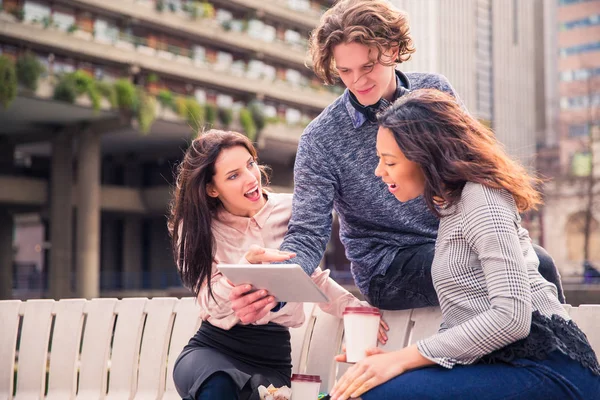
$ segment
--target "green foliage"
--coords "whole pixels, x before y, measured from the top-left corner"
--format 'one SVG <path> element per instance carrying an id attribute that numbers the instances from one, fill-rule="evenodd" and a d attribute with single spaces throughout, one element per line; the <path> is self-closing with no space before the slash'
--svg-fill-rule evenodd
<path id="1" fill-rule="evenodd" d="M 154 73 L 150 73 L 147 78 L 147 82 L 150 83 L 155 83 L 159 81 L 159 80 L 158 76 Z"/>
<path id="2" fill-rule="evenodd" d="M 74 103 L 77 97 L 81 95 L 86 94 L 91 101 L 93 109 L 97 111 L 100 109 L 101 95 L 100 91 L 98 89 L 95 79 L 86 72 L 81 70 L 78 70 L 74 72 L 62 75 L 55 89 L 53 98 L 56 100 L 65 101 L 70 103 Z"/>
<path id="3" fill-rule="evenodd" d="M 239 115 L 239 120 L 244 132 L 248 138 L 253 142 L 256 138 L 257 132 L 257 128 L 252 117 L 251 111 L 246 108 L 241 108 Z"/>
<path id="4" fill-rule="evenodd" d="M 42 24 L 44 28 L 48 28 L 54 26 L 54 21 L 52 17 L 53 16 L 44 16 L 42 20 Z"/>
<path id="5" fill-rule="evenodd" d="M 205 104 L 205 119 L 206 123 L 212 126 L 215 122 L 217 118 L 217 110 L 215 106 L 212 104 L 209 103 Z"/>
<path id="6" fill-rule="evenodd" d="M 266 123 L 265 117 L 262 104 L 257 102 L 251 102 L 248 107 L 255 125 L 257 132 L 262 131 Z"/>
<path id="7" fill-rule="evenodd" d="M 207 18 L 211 19 L 215 17 L 215 10 L 213 5 L 207 2 L 194 1 L 188 3 L 183 9 L 190 14 L 191 19 L 196 19 L 200 17 Z"/>
<path id="8" fill-rule="evenodd" d="M 100 109 L 101 96 L 97 88 L 96 82 L 94 78 L 88 73 L 82 70 L 78 70 L 74 72 L 65 76 L 65 79 L 73 79 L 75 86 L 77 95 L 87 94 L 92 103 L 92 107 L 96 110 Z"/>
<path id="9" fill-rule="evenodd" d="M 158 92 L 157 98 L 160 104 L 161 104 L 165 107 L 174 108 L 175 106 L 175 101 L 173 93 L 169 90 L 165 89 L 163 89 Z"/>
<path id="10" fill-rule="evenodd" d="M 138 103 L 138 98 L 135 87 L 129 80 L 125 79 L 118 79 L 114 84 L 115 92 L 116 90 L 117 105 L 121 110 L 126 111 L 136 111 Z"/>
<path id="11" fill-rule="evenodd" d="M 176 100 L 176 106 L 177 112 L 183 119 L 184 117 L 194 132 L 198 132 L 200 128 L 203 124 L 205 115 L 204 114 L 205 110 L 194 98 L 188 97 L 189 98 L 178 97 Z"/>
<path id="12" fill-rule="evenodd" d="M 17 20 L 21 22 L 24 20 L 25 16 L 25 12 L 23 8 L 13 8 L 10 12 Z"/>
<path id="13" fill-rule="evenodd" d="M 155 5 L 156 11 L 161 12 L 163 12 L 165 7 L 165 5 L 164 0 L 156 0 L 156 4 Z"/>
<path id="14" fill-rule="evenodd" d="M 155 112 L 156 108 L 156 99 L 144 91 L 138 88 L 137 94 L 138 100 L 139 98 L 137 113 L 137 118 L 140 132 L 144 134 L 148 134 L 156 118 Z"/>
<path id="15" fill-rule="evenodd" d="M 275 117 L 269 117 L 265 118 L 265 123 L 268 124 L 276 124 L 283 123 L 284 121 L 281 117 L 277 116 L 273 116 Z"/>
<path id="16" fill-rule="evenodd" d="M 231 124 L 233 120 L 233 112 L 231 109 L 227 108 L 219 108 L 218 111 L 218 117 L 221 124 L 222 124 L 223 128 L 228 129 Z"/>
<path id="17" fill-rule="evenodd" d="M 107 82 L 97 81 L 96 86 L 97 90 L 100 95 L 108 100 L 112 108 L 116 108 L 118 104 L 116 91 L 115 87 L 111 84 Z"/>
<path id="18" fill-rule="evenodd" d="M 77 97 L 77 87 L 74 79 L 70 78 L 69 75 L 63 75 L 57 84 L 54 89 L 53 99 L 55 100 L 67 102 L 73 104 Z"/>
<path id="19" fill-rule="evenodd" d="M 15 64 L 11 59 L 4 55 L 0 55 L 0 105 L 5 108 L 9 106 L 15 98 L 17 94 L 17 78 Z"/>
<path id="20" fill-rule="evenodd" d="M 33 91 L 37 89 L 38 82 L 40 75 L 44 72 L 45 68 L 34 54 L 27 52 L 17 59 L 16 66 L 16 71 L 19 85 L 20 84 L 27 89 Z"/>
<path id="21" fill-rule="evenodd" d="M 210 19 L 214 18 L 216 13 L 214 7 L 211 3 L 205 2 L 202 3 L 203 16 Z"/>
<path id="22" fill-rule="evenodd" d="M 79 26 L 75 23 L 74 23 L 70 25 L 67 30 L 68 33 L 72 33 L 76 32 L 79 28 Z"/>

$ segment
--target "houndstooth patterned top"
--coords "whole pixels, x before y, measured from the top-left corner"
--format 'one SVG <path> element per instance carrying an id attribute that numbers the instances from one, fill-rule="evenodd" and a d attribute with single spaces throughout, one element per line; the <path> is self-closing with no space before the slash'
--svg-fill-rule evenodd
<path id="1" fill-rule="evenodd" d="M 439 299 L 444 321 L 438 333 L 417 343 L 418 349 L 422 355 L 444 367 L 451 368 L 456 364 L 472 364 L 484 356 L 527 337 L 530 333 L 533 312 L 549 318 L 555 315 L 566 321 L 570 319 L 557 298 L 556 287 L 544 279 L 538 272 L 538 260 L 527 231 L 520 224 L 520 217 L 513 197 L 508 191 L 489 188 L 483 185 L 469 182 L 464 187 L 460 201 L 453 206 L 443 209 L 432 268 L 432 276 Z"/>

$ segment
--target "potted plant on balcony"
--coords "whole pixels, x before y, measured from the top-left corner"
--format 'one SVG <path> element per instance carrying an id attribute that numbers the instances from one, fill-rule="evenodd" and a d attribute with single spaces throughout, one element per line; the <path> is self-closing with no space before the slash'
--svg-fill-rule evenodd
<path id="1" fill-rule="evenodd" d="M 163 12 L 165 7 L 164 0 L 156 0 L 155 7 L 157 12 Z"/>
<path id="2" fill-rule="evenodd" d="M 224 129 L 228 129 L 231 124 L 233 120 L 233 113 L 232 109 L 228 108 L 219 108 L 218 111 L 218 117 L 221 124 Z"/>
<path id="3" fill-rule="evenodd" d="M 54 21 L 52 16 L 44 16 L 42 20 L 42 24 L 45 30 L 46 29 L 51 28 L 55 26 Z"/>
<path id="4" fill-rule="evenodd" d="M 200 128 L 204 122 L 204 114 L 205 110 L 195 99 L 190 97 L 186 98 L 182 97 L 178 97 L 176 100 L 176 104 L 177 112 L 182 118 L 185 118 L 195 134 Z"/>
<path id="5" fill-rule="evenodd" d="M 96 81 L 96 87 L 99 94 L 107 100 L 112 108 L 116 108 L 118 105 L 117 94 L 114 85 L 108 82 Z"/>
<path id="6" fill-rule="evenodd" d="M 159 84 L 159 77 L 154 73 L 150 73 L 147 77 L 147 88 L 149 92 L 150 93 L 154 95 L 158 93 L 160 89 Z"/>
<path id="7" fill-rule="evenodd" d="M 89 103 L 96 112 L 101 108 L 101 95 L 98 89 L 95 79 L 88 73 L 82 70 L 78 70 L 74 72 L 62 75 L 56 87 L 55 88 L 53 97 L 55 100 L 64 101 L 72 104 L 76 102 L 79 96 L 86 96 L 90 103 Z"/>
<path id="8" fill-rule="evenodd" d="M 206 103 L 205 106 L 205 120 L 208 125 L 213 126 L 217 118 L 217 111 L 216 106 L 210 103 Z"/>
<path id="9" fill-rule="evenodd" d="M 252 101 L 249 105 L 248 108 L 251 114 L 253 120 L 256 127 L 257 133 L 260 133 L 264 127 L 266 122 L 263 107 L 264 107 L 262 103 L 256 101 Z"/>
<path id="10" fill-rule="evenodd" d="M 15 98 L 17 93 L 17 79 L 15 65 L 11 59 L 4 55 L 0 55 L 0 103 L 5 109 L 9 106 Z"/>
<path id="11" fill-rule="evenodd" d="M 68 76 L 68 74 L 62 76 L 59 80 L 57 84 L 54 89 L 53 99 L 59 101 L 68 102 L 66 103 L 74 104 L 77 97 L 77 89 L 75 81 Z"/>
<path id="12" fill-rule="evenodd" d="M 40 75 L 44 72 L 45 68 L 34 54 L 26 52 L 17 59 L 16 66 L 16 70 L 18 82 L 25 90 L 35 92 L 37 88 Z"/>
<path id="13" fill-rule="evenodd" d="M 140 87 L 137 92 L 138 102 L 137 112 L 136 113 L 139 130 L 143 135 L 149 133 L 152 126 L 156 118 L 155 109 L 156 111 L 156 101 L 155 97 L 147 93 L 143 90 Z"/>
<path id="14" fill-rule="evenodd" d="M 252 117 L 252 113 L 246 108 L 242 108 L 239 113 L 239 120 L 243 130 L 246 136 L 252 141 L 256 140 L 257 130 L 256 126 Z"/>
<path id="15" fill-rule="evenodd" d="M 210 19 L 214 18 L 216 13 L 214 7 L 211 3 L 205 1 L 205 2 L 202 3 L 203 17 L 206 18 Z"/>
<path id="16" fill-rule="evenodd" d="M 18 8 L 13 8 L 8 12 L 12 15 L 20 22 L 24 21 L 25 16 L 25 12 L 23 8 L 20 8 L 16 7 Z"/>
<path id="17" fill-rule="evenodd" d="M 75 23 L 73 23 L 68 27 L 67 32 L 70 34 L 72 34 L 76 32 L 79 28 L 79 26 Z"/>
<path id="18" fill-rule="evenodd" d="M 166 89 L 163 89 L 158 92 L 157 99 L 162 106 L 166 108 L 170 108 L 173 109 L 175 105 L 174 102 L 174 98 L 173 94 L 170 90 Z"/>

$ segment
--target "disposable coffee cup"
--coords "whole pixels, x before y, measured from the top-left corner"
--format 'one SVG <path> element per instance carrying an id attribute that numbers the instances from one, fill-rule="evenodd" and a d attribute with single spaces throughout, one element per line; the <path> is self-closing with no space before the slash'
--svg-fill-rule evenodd
<path id="1" fill-rule="evenodd" d="M 317 400 L 319 395 L 321 382 L 320 376 L 316 375 L 293 374 L 291 380 L 291 389 L 292 391 L 291 400 Z"/>
<path id="2" fill-rule="evenodd" d="M 346 350 L 346 361 L 349 363 L 355 363 L 366 358 L 366 350 L 377 346 L 377 341 L 381 315 L 380 311 L 376 308 L 368 307 L 346 307 L 343 313 L 345 342 Z"/>

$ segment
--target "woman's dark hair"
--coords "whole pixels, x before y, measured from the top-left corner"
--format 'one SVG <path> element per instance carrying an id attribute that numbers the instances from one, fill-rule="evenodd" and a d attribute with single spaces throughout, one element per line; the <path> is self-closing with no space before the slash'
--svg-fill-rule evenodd
<path id="1" fill-rule="evenodd" d="M 190 288 L 197 297 L 202 286 L 207 283 L 209 294 L 213 297 L 211 285 L 212 264 L 215 258 L 216 246 L 214 236 L 212 232 L 212 221 L 220 204 L 219 199 L 208 196 L 207 191 L 207 186 L 212 180 L 215 173 L 215 163 L 222 150 L 238 146 L 244 147 L 256 161 L 257 157 L 256 149 L 247 137 L 237 132 L 214 130 L 210 130 L 200 134 L 193 140 L 177 170 L 175 187 L 168 220 L 168 225 L 174 258 L 184 286 Z M 264 185 L 268 184 L 265 168 L 260 167 Z"/>
<path id="2" fill-rule="evenodd" d="M 403 96 L 392 104 L 389 108 L 378 115 L 378 121 L 381 127 L 391 130 L 397 143 L 407 159 L 416 163 L 422 168 L 425 178 L 424 198 L 428 206 L 436 215 L 441 216 L 436 207 L 440 198 L 445 206 L 455 205 L 460 198 L 464 185 L 468 182 L 475 182 L 493 188 L 506 190 L 512 194 L 520 213 L 535 207 L 541 203 L 540 193 L 534 188 L 541 181 L 529 173 L 525 168 L 508 156 L 503 147 L 497 140 L 493 132 L 461 108 L 455 98 L 443 92 L 432 89 L 420 89 Z"/>

